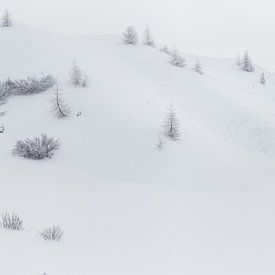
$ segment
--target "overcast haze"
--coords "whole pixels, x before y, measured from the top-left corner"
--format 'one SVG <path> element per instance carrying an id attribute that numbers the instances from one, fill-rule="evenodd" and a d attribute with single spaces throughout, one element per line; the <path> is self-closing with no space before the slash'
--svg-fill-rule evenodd
<path id="1" fill-rule="evenodd" d="M 240 52 L 248 50 L 255 62 L 269 70 L 275 72 L 275 43 L 274 34 L 275 20 L 274 13 L 275 3 L 271 0 L 254 1 L 242 0 L 194 0 L 190 1 L 180 0 L 159 1 L 155 0 L 93 0 L 79 0 L 75 1 L 53 0 L 42 1 L 36 0 L 1 0 L 1 9 L 9 8 L 15 20 L 45 29 L 54 32 L 73 34 L 120 34 L 128 24 L 134 25 L 141 33 L 145 24 L 149 24 L 155 37 L 159 42 L 168 44 L 172 46 L 177 45 L 179 49 L 185 52 L 214 57 L 234 57 Z"/>

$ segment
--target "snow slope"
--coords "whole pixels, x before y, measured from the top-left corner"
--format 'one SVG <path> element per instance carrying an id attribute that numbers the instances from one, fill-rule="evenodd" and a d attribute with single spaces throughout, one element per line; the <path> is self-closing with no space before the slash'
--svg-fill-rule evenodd
<path id="1" fill-rule="evenodd" d="M 275 145 L 275 77 L 267 72 L 267 86 L 259 84 L 260 73 L 265 71 L 257 66 L 255 73 L 246 73 L 237 69 L 231 59 L 222 60 L 199 57 L 206 75 L 198 75 L 190 69 L 198 57 L 185 54 L 189 66 L 181 69 L 169 64 L 167 55 L 147 46 L 126 46 L 121 43 L 119 36 L 72 37 L 52 34 L 17 23 L 13 28 L 0 29 L 0 79 L 21 77 L 49 73 L 57 77 L 63 93 L 74 114 L 66 120 L 57 120 L 48 109 L 54 90 L 31 96 L 18 96 L 9 98 L 7 104 L 0 106 L 0 111 L 7 111 L 0 119 L 6 130 L 0 137 L 0 165 L 1 169 L 0 190 L 0 211 L 16 212 L 23 218 L 25 230 L 20 232 L 0 231 L 0 263 L 5 275 L 32 275 L 36 274 L 61 275 L 188 274 L 235 275 L 274 274 L 275 266 L 274 171 Z M 40 135 L 42 132 L 61 139 L 62 149 L 50 160 L 36 161 L 19 158 L 12 155 L 11 150 L 18 139 Z M 181 140 L 175 142 L 166 140 L 162 151 L 156 148 L 164 112 L 171 102 L 175 105 L 180 122 L 182 135 Z M 91 79 L 91 87 L 84 89 L 71 88 L 69 82 L 69 72 L 74 59 Z M 59 224 L 65 232 L 64 239 L 59 243 L 44 242 L 38 235 L 38 231 L 53 224 Z M 75 115 L 80 110 L 83 116 Z"/>

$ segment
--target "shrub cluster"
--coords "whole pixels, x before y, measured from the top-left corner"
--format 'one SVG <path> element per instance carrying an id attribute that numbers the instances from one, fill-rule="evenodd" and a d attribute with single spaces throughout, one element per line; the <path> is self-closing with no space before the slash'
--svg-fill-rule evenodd
<path id="1" fill-rule="evenodd" d="M 6 229 L 15 230 L 22 230 L 23 228 L 23 222 L 20 218 L 16 213 L 12 213 L 11 215 L 7 213 L 3 213 L 5 214 L 2 214 L 2 219 L 1 226 Z"/>
<path id="2" fill-rule="evenodd" d="M 45 91 L 50 88 L 54 86 L 55 82 L 55 79 L 50 75 L 46 75 L 39 78 L 34 77 L 36 76 L 30 77 L 28 77 L 24 79 L 14 80 L 7 79 L 7 80 L 0 82 L 0 102 L 2 98 L 2 100 L 6 100 L 8 96 L 13 95 L 23 95 L 36 94 Z"/>
<path id="3" fill-rule="evenodd" d="M 39 137 L 36 137 L 32 139 L 26 139 L 22 141 L 17 142 L 13 151 L 14 154 L 26 158 L 40 160 L 46 158 L 51 158 L 55 152 L 55 151 L 59 149 L 60 145 L 59 140 L 51 137 L 47 137 L 47 135 L 43 134 Z"/>
<path id="4" fill-rule="evenodd" d="M 62 229 L 58 226 L 54 226 L 56 225 L 53 226 L 49 228 L 43 229 L 40 233 L 41 236 L 44 240 L 49 241 L 60 241 L 64 233 L 63 233 Z"/>

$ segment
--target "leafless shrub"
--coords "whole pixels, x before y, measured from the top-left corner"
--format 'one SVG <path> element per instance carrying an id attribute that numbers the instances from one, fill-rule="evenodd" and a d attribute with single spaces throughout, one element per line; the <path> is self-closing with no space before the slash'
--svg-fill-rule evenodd
<path id="1" fill-rule="evenodd" d="M 2 219 L 1 226 L 6 229 L 13 230 L 22 230 L 23 228 L 23 222 L 17 214 L 15 213 L 10 214 L 6 212 L 7 213 L 2 214 Z"/>
<path id="2" fill-rule="evenodd" d="M 44 229 L 40 232 L 41 237 L 46 241 L 60 241 L 62 237 L 64 234 L 61 228 L 58 226 L 53 225 L 52 227 Z"/>
<path id="3" fill-rule="evenodd" d="M 14 154 L 25 158 L 40 160 L 46 158 L 51 158 L 54 154 L 60 147 L 60 144 L 58 139 L 50 138 L 46 136 L 48 135 L 43 134 L 39 137 L 35 137 L 34 139 L 29 139 L 29 138 L 22 141 L 17 141 L 17 142 L 13 151 Z"/>
<path id="4" fill-rule="evenodd" d="M 55 80 L 51 75 L 47 75 L 40 78 L 32 77 L 27 77 L 26 79 L 22 79 L 13 81 L 11 93 L 17 95 L 23 95 L 34 94 L 42 92 L 54 86 L 55 82 Z"/>
<path id="5" fill-rule="evenodd" d="M 32 77 L 28 77 L 24 79 L 14 80 L 7 79 L 7 80 L 0 82 L 0 104 L 2 104 L 6 102 L 7 98 L 11 95 L 26 95 L 39 93 L 45 91 L 50 88 L 55 84 L 55 82 L 54 78 L 50 75 L 45 75 L 47 76 L 43 76 L 40 78 Z"/>

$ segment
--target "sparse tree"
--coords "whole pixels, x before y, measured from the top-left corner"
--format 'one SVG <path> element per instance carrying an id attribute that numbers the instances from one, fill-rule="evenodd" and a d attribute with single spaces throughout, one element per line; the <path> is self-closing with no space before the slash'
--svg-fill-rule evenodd
<path id="1" fill-rule="evenodd" d="M 164 121 L 163 126 L 165 135 L 173 139 L 177 139 L 180 137 L 179 124 L 174 106 L 172 104 L 167 108 L 167 112 L 166 112 Z"/>
<path id="2" fill-rule="evenodd" d="M 58 118 L 65 118 L 69 116 L 71 112 L 70 107 L 66 103 L 64 100 L 62 95 L 60 94 L 59 89 L 58 82 L 56 85 L 56 91 L 54 96 L 52 100 L 51 110 L 53 111 L 54 115 Z"/>
<path id="3" fill-rule="evenodd" d="M 13 23 L 12 22 L 11 15 L 7 9 L 2 16 L 2 22 L 1 26 L 4 27 L 11 27 Z"/>
<path id="4" fill-rule="evenodd" d="M 266 84 L 266 80 L 265 75 L 266 74 L 262 73 L 260 78 L 260 82 L 263 86 L 264 85 Z"/>
<path id="5" fill-rule="evenodd" d="M 152 37 L 150 29 L 148 25 L 147 24 L 144 32 L 143 40 L 143 44 L 148 46 L 155 47 L 155 43 L 153 37 Z"/>
<path id="6" fill-rule="evenodd" d="M 170 62 L 171 64 L 176 66 L 179 67 L 184 67 L 186 62 L 186 61 L 180 54 L 176 48 L 175 48 L 171 54 L 170 57 Z"/>
<path id="7" fill-rule="evenodd" d="M 202 66 L 198 60 L 194 65 L 193 68 L 194 71 L 202 75 L 203 75 L 203 71 Z"/>
<path id="8" fill-rule="evenodd" d="M 163 47 L 159 49 L 160 51 L 167 54 L 171 54 L 171 53 L 167 45 L 164 45 Z"/>
<path id="9" fill-rule="evenodd" d="M 254 72 L 255 70 L 255 69 L 252 62 L 250 57 L 247 51 L 246 51 L 244 55 L 243 59 L 241 63 L 241 67 L 240 65 L 241 70 L 248 72 Z"/>
<path id="10" fill-rule="evenodd" d="M 138 35 L 136 31 L 133 26 L 129 26 L 129 28 L 128 26 L 125 32 L 123 32 L 123 43 L 129 45 L 136 45 L 138 42 Z"/>

